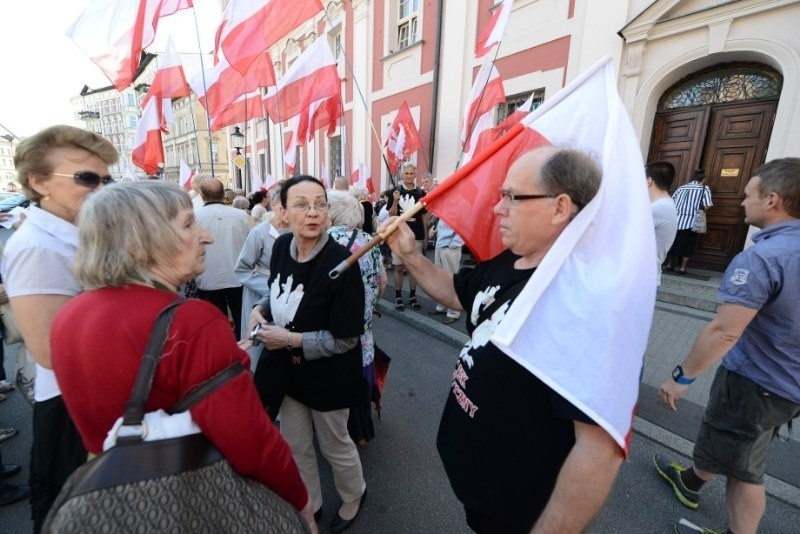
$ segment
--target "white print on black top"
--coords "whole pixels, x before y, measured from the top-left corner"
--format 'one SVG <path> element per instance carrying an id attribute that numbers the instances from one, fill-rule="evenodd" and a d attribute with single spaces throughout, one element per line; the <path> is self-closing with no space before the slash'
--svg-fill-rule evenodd
<path id="1" fill-rule="evenodd" d="M 481 310 L 491 305 L 495 301 L 494 296 L 500 288 L 500 285 L 488 287 L 486 290 L 482 290 L 477 293 L 472 305 L 470 319 L 473 324 L 477 324 Z"/>
<path id="2" fill-rule="evenodd" d="M 403 194 L 401 191 L 401 195 L 398 204 L 400 210 L 399 213 L 403 213 L 412 207 L 416 204 L 416 200 L 414 196 L 409 194 Z M 414 220 L 413 218 L 408 220 Z"/>
<path id="3" fill-rule="evenodd" d="M 273 318 L 276 325 L 283 327 L 292 322 L 302 299 L 304 295 L 303 284 L 300 284 L 292 291 L 293 275 L 289 275 L 285 283 L 280 284 L 281 274 L 279 273 L 273 281 L 270 290 L 270 305 Z"/>

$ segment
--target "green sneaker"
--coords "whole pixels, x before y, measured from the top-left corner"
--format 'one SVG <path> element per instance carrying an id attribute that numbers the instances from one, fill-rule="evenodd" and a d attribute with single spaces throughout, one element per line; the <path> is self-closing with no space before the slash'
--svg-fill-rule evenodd
<path id="1" fill-rule="evenodd" d="M 679 463 L 670 460 L 661 454 L 656 454 L 653 459 L 656 470 L 672 487 L 677 498 L 683 505 L 691 509 L 699 509 L 699 493 L 689 490 L 683 483 L 680 475 L 685 469 Z"/>
<path id="2" fill-rule="evenodd" d="M 677 534 L 721 534 L 720 532 L 701 527 L 696 525 L 685 519 L 680 519 L 680 521 L 674 525 L 674 532 Z"/>

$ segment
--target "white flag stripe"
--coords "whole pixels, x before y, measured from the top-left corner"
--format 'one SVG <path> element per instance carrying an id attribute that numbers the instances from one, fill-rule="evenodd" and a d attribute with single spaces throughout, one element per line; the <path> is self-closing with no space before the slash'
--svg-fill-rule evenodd
<path id="1" fill-rule="evenodd" d="M 598 195 L 575 218 L 558 238 L 492 337 L 494 343 L 553 389 L 599 424 L 625 449 L 638 392 L 639 377 L 653 314 L 656 281 L 652 266 L 655 255 L 655 241 L 640 149 L 634 130 L 618 97 L 610 58 L 606 58 L 581 76 L 522 121 L 558 146 L 565 145 L 595 153 L 602 160 L 603 178 Z"/>

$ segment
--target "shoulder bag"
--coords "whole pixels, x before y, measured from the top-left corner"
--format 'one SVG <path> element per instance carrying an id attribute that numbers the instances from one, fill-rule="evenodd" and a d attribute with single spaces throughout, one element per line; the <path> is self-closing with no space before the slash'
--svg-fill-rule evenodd
<path id="1" fill-rule="evenodd" d="M 707 231 L 707 219 L 705 210 L 702 207 L 703 200 L 701 195 L 701 199 L 696 212 L 695 219 L 691 231 L 700 234 L 705 234 Z"/>
<path id="2" fill-rule="evenodd" d="M 51 509 L 43 528 L 44 533 L 85 533 L 118 532 L 150 534 L 154 532 L 218 532 L 233 533 L 272 532 L 307 533 L 307 527 L 293 507 L 260 482 L 242 477 L 234 471 L 222 455 L 202 433 L 168 439 L 145 441 L 148 427 L 143 423 L 146 402 L 175 310 L 185 299 L 179 299 L 161 311 L 152 332 L 136 378 L 130 399 L 125 406 L 122 426 L 115 445 L 74 472 L 67 481 Z M 186 411 L 243 371 L 241 364 L 237 362 L 188 392 L 172 409 L 172 413 Z"/>

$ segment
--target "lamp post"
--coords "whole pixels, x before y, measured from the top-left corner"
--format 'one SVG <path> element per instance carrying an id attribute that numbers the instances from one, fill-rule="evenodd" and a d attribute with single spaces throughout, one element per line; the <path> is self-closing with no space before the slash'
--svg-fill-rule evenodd
<path id="1" fill-rule="evenodd" d="M 241 155 L 241 150 L 244 146 L 245 141 L 245 137 L 241 132 L 239 127 L 235 126 L 234 131 L 230 134 L 232 147 L 236 150 L 236 155 L 234 159 L 234 164 L 236 168 L 236 174 L 235 189 L 243 189 L 242 178 L 242 170 L 243 164 L 240 162 L 244 159 Z"/>

